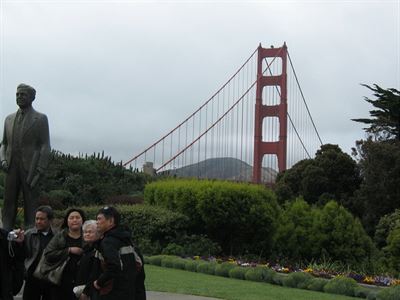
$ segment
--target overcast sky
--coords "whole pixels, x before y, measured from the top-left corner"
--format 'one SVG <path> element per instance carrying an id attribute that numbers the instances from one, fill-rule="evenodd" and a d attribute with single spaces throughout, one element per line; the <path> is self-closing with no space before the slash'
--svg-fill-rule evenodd
<path id="1" fill-rule="evenodd" d="M 118 1 L 35 1 L 1 0 L 0 89 L 0 129 L 2 133 L 4 118 L 16 110 L 15 95 L 16 86 L 22 82 L 32 85 L 38 90 L 34 108 L 48 115 L 52 148 L 71 154 L 99 152 L 103 150 L 115 161 L 126 161 L 169 131 L 207 100 L 237 69 L 261 42 L 266 48 L 274 44 L 277 48 L 286 42 L 304 93 L 315 122 L 324 143 L 339 144 L 343 151 L 350 153 L 355 141 L 365 137 L 361 124 L 351 122 L 351 118 L 368 117 L 370 106 L 363 100 L 364 96 L 372 97 L 371 92 L 359 83 L 377 84 L 385 88 L 400 88 L 400 0 L 355 1 Z"/>

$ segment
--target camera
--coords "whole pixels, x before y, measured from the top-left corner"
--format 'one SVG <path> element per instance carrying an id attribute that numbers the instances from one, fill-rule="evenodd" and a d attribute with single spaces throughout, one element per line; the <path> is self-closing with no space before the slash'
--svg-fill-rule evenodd
<path id="1" fill-rule="evenodd" d="M 9 241 L 13 241 L 18 238 L 18 236 L 14 231 L 10 231 L 8 234 L 7 239 Z"/>

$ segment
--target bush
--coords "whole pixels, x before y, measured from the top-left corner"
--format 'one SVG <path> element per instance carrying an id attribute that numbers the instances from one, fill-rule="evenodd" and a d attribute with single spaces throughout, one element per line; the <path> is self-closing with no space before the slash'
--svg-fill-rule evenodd
<path id="1" fill-rule="evenodd" d="M 350 296 L 354 296 L 355 292 L 355 290 L 358 286 L 357 282 L 354 279 L 346 277 L 338 276 L 328 281 L 324 288 L 324 291 L 328 293 L 344 295 Z"/>
<path id="2" fill-rule="evenodd" d="M 266 255 L 270 254 L 273 244 L 276 225 L 276 218 L 279 213 L 279 208 L 275 199 L 275 195 L 264 187 L 242 183 L 237 183 L 214 180 L 196 180 L 171 180 L 159 181 L 146 185 L 144 193 L 145 203 L 160 206 L 184 214 L 190 218 L 189 225 L 192 234 L 205 234 L 220 245 L 225 253 L 237 254 L 247 252 L 254 254 L 262 253 Z M 259 229 L 254 231 L 254 227 Z"/>
<path id="3" fill-rule="evenodd" d="M 162 255 L 157 255 L 155 256 L 151 256 L 147 258 L 149 264 L 154 265 L 161 266 L 162 259 L 166 256 Z"/>
<path id="4" fill-rule="evenodd" d="M 215 269 L 217 264 L 213 262 L 201 262 L 203 263 L 199 263 L 197 267 L 197 272 L 206 274 L 213 275 L 215 274 Z"/>
<path id="5" fill-rule="evenodd" d="M 315 291 L 319 291 L 322 292 L 324 291 L 324 287 L 327 283 L 328 282 L 326 279 L 318 278 L 314 278 L 310 280 L 308 284 L 307 289 Z"/>
<path id="6" fill-rule="evenodd" d="M 161 261 L 161 266 L 164 267 L 169 268 L 173 268 L 174 266 L 174 262 L 176 258 L 172 256 L 164 256 Z"/>
<path id="7" fill-rule="evenodd" d="M 229 277 L 229 272 L 232 268 L 236 267 L 236 264 L 229 263 L 227 262 L 223 262 L 225 263 L 218 264 L 215 269 L 215 275 L 221 276 L 224 277 Z"/>
<path id="8" fill-rule="evenodd" d="M 168 255 L 183 256 L 184 256 L 184 248 L 181 246 L 175 243 L 170 243 L 162 250 L 162 254 Z"/>
<path id="9" fill-rule="evenodd" d="M 398 286 L 395 286 L 383 289 L 378 292 L 376 296 L 376 300 L 400 300 L 400 285 L 396 285 Z"/>
<path id="10" fill-rule="evenodd" d="M 185 262 L 185 270 L 193 272 L 196 272 L 197 271 L 197 267 L 200 262 L 201 261 L 197 261 L 190 259 L 186 259 Z"/>
<path id="11" fill-rule="evenodd" d="M 283 281 L 286 277 L 286 275 L 275 272 L 272 277 L 272 283 L 277 285 L 281 285 L 281 286 L 283 285 Z"/>
<path id="12" fill-rule="evenodd" d="M 245 274 L 245 279 L 251 281 L 262 282 L 264 279 L 264 267 L 252 267 L 247 270 Z"/>
<path id="13" fill-rule="evenodd" d="M 180 257 L 176 258 L 175 259 L 173 262 L 173 268 L 183 270 L 185 270 L 185 259 L 179 258 Z"/>
<path id="14" fill-rule="evenodd" d="M 289 274 L 283 279 L 282 284 L 284 286 L 296 288 L 300 288 L 305 289 L 313 278 L 310 274 L 302 272 L 294 272 Z"/>
<path id="15" fill-rule="evenodd" d="M 241 279 L 245 279 L 245 274 L 248 268 L 237 266 L 233 268 L 229 271 L 229 276 L 230 278 Z"/>
<path id="16" fill-rule="evenodd" d="M 334 201 L 330 201 L 318 212 L 315 215 L 312 235 L 313 255 L 316 258 L 322 258 L 324 255 L 334 261 L 339 261 L 353 267 L 357 267 L 361 264 L 368 264 L 374 250 L 374 246 L 371 239 L 366 233 L 359 220 L 355 218 L 343 207 L 338 204 Z"/>
<path id="17" fill-rule="evenodd" d="M 273 280 L 276 273 L 275 271 L 269 268 L 265 267 L 263 271 L 263 276 L 264 282 L 271 283 L 271 284 L 275 284 L 274 280 Z"/>
<path id="18" fill-rule="evenodd" d="M 368 297 L 371 293 L 375 294 L 375 290 L 374 292 L 371 288 L 367 288 L 359 286 L 360 287 L 355 288 L 354 292 L 354 296 L 359 298 L 363 298 L 367 299 Z"/>

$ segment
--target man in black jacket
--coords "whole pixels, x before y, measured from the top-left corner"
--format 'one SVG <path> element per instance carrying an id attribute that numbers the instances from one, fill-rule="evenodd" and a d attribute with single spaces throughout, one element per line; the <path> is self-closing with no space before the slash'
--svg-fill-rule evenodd
<path id="1" fill-rule="evenodd" d="M 100 259 L 102 272 L 93 285 L 99 293 L 99 299 L 104 300 L 118 299 L 131 300 L 142 300 L 146 299 L 146 294 L 144 288 L 144 276 L 143 261 L 138 254 L 133 245 L 130 231 L 120 225 L 120 213 L 113 207 L 105 207 L 100 209 L 97 215 L 97 228 L 102 237 L 96 256 Z"/>
<path id="2" fill-rule="evenodd" d="M 54 286 L 49 283 L 36 279 L 33 275 L 41 257 L 43 251 L 53 236 L 54 235 L 51 226 L 51 222 L 54 216 L 52 209 L 48 206 L 41 206 L 36 209 L 35 218 L 35 227 L 25 231 L 23 243 L 24 243 L 25 265 L 26 278 L 23 296 L 23 300 L 51 300 L 51 290 Z"/>

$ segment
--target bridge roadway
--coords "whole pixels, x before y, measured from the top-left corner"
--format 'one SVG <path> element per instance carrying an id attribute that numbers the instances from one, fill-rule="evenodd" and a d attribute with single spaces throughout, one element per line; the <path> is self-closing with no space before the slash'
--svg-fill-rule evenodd
<path id="1" fill-rule="evenodd" d="M 148 291 L 147 294 L 147 300 L 220 300 L 220 299 L 205 297 L 196 296 L 190 295 L 185 295 L 169 293 Z M 15 297 L 14 296 L 14 300 L 22 300 L 22 292 Z"/>

